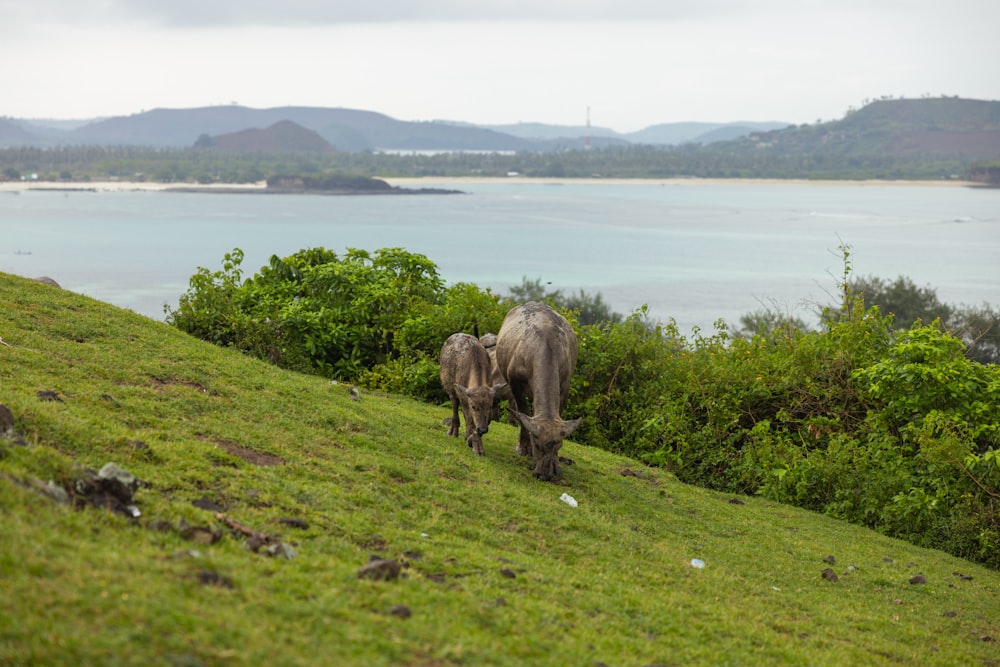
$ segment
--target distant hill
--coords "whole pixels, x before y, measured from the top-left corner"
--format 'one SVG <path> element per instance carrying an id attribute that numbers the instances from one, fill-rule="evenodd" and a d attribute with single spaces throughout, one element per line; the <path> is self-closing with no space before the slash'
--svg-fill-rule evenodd
<path id="1" fill-rule="evenodd" d="M 39 136 L 24 128 L 21 122 L 4 118 L 0 118 L 0 147 L 11 146 L 32 145 L 40 142 Z"/>
<path id="2" fill-rule="evenodd" d="M 968 162 L 1000 159 L 1000 101 L 985 101 L 943 97 L 924 99 L 888 99 L 878 100 L 848 114 L 841 120 L 755 134 L 743 141 L 743 146 L 755 151 L 794 154 L 825 154 L 841 158 L 879 156 L 890 158 L 949 157 Z"/>
<path id="3" fill-rule="evenodd" d="M 305 128 L 291 121 L 284 120 L 264 129 L 248 129 L 216 136 L 202 135 L 195 144 L 198 147 L 240 152 L 289 153 L 318 152 L 332 152 L 334 147 L 316 132 Z"/>
<path id="4" fill-rule="evenodd" d="M 970 168 L 1000 161 L 1000 102 L 943 97 L 915 99 L 879 99 L 830 122 L 792 126 L 780 122 L 666 123 L 621 135 L 607 128 L 526 123 L 486 126 L 451 121 L 403 122 L 377 112 L 337 108 L 305 107 L 250 108 L 233 105 L 185 109 L 161 109 L 86 123 L 57 124 L 0 118 L 0 146 L 133 146 L 155 148 L 191 148 L 197 142 L 243 150 L 286 152 L 334 149 L 337 155 L 367 153 L 369 163 L 383 152 L 389 161 L 397 154 L 418 154 L 423 163 L 406 167 L 419 175 L 449 173 L 466 169 L 478 174 L 514 171 L 544 175 L 620 174 L 627 177 L 650 176 L 865 178 L 955 178 L 966 174 Z M 463 166 L 443 162 L 432 165 L 423 159 L 435 152 L 491 153 L 490 161 L 472 160 Z M 611 146 L 631 149 L 601 156 L 599 161 L 572 155 L 587 147 L 597 150 Z M 38 159 L 9 165 L 10 170 L 36 171 Z M 48 171 L 78 173 L 80 164 L 53 164 Z M 136 164 L 136 171 L 148 172 L 153 166 Z M 398 160 L 386 167 L 391 170 L 404 169 Z"/>
<path id="5" fill-rule="evenodd" d="M 687 143 L 709 143 L 743 137 L 757 131 L 779 130 L 791 126 L 786 122 L 776 122 L 745 122 L 727 123 L 693 122 L 668 123 L 651 126 L 643 130 L 624 135 L 632 143 L 659 145 L 675 145 Z"/>
<path id="6" fill-rule="evenodd" d="M 399 121 L 376 112 L 347 109 L 308 107 L 286 107 L 255 109 L 239 106 L 214 106 L 191 109 L 157 109 L 133 115 L 115 117 L 93 122 L 55 137 L 29 142 L 33 145 L 129 145 L 168 148 L 191 147 L 202 135 L 215 136 L 236 133 L 244 130 L 268 128 L 282 121 L 290 121 L 304 128 L 315 132 L 335 148 L 346 151 L 390 149 L 395 150 L 483 150 L 500 151 L 525 149 L 530 144 L 524 140 L 478 127 L 455 127 L 447 124 Z"/>
<path id="7" fill-rule="evenodd" d="M 582 125 L 559 125 L 529 122 L 523 122 L 515 124 L 485 125 L 480 126 L 488 129 L 518 137 L 535 140 L 541 140 L 564 139 L 568 137 L 577 137 L 584 138 L 588 136 L 613 138 L 621 140 L 626 139 L 623 135 L 609 128 L 595 126 L 589 127 Z"/>
<path id="8" fill-rule="evenodd" d="M 734 139 L 747 136 L 754 132 L 779 129 L 791 126 L 786 122 L 747 122 L 725 123 L 697 122 L 680 122 L 655 125 L 636 132 L 622 134 L 605 127 L 570 126 L 533 123 L 482 126 L 496 131 L 541 142 L 579 140 L 582 145 L 589 136 L 591 147 L 634 143 L 656 145 L 676 145 L 684 143 L 709 143 Z"/>
<path id="9" fill-rule="evenodd" d="M 737 126 L 739 130 L 723 137 L 744 136 L 752 131 L 785 126 L 781 123 L 756 124 L 682 123 L 657 125 L 640 132 L 624 135 L 607 128 L 526 123 L 507 125 L 476 125 L 471 123 L 444 121 L 422 122 L 400 121 L 377 112 L 338 108 L 306 107 L 283 107 L 259 109 L 230 105 L 185 109 L 160 109 L 88 122 L 78 121 L 60 124 L 49 121 L 9 120 L 0 130 L 0 146 L 30 146 L 83 145 L 113 146 L 130 145 L 163 148 L 180 148 L 192 146 L 203 136 L 217 137 L 252 130 L 262 130 L 282 121 L 291 122 L 316 133 L 335 149 L 349 152 L 372 151 L 465 151 L 506 152 L 527 150 L 545 152 L 627 145 L 631 143 L 664 144 L 669 145 L 690 141 L 711 141 L 699 137 L 723 127 Z"/>

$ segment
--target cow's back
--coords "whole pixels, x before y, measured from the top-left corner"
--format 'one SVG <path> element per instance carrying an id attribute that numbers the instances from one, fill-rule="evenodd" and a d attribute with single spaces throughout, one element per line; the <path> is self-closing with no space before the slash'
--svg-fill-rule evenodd
<path id="1" fill-rule="evenodd" d="M 458 383 L 470 388 L 482 386 L 490 386 L 492 382 L 492 369 L 490 357 L 476 337 L 462 333 L 456 333 L 449 337 L 443 346 L 440 358 L 440 373 L 442 382 L 450 396 L 453 392 L 453 384 Z"/>
<path id="2" fill-rule="evenodd" d="M 576 337 L 570 324 L 553 309 L 542 303 L 530 302 L 513 309 L 508 313 L 498 334 L 496 353 L 497 366 L 504 378 L 512 387 L 525 386 L 534 404 L 536 415 L 540 413 L 558 415 L 564 405 L 568 396 L 570 379 L 575 369 L 578 349 Z"/>

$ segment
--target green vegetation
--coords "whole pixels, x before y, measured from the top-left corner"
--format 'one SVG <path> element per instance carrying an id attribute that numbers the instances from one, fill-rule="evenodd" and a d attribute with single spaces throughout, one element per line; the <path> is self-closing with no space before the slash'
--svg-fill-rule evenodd
<path id="1" fill-rule="evenodd" d="M 501 422 L 491 427 L 481 459 L 445 435 L 445 408 L 291 372 L 195 339 L 170 326 L 52 287 L 6 274 L 0 282 L 0 399 L 13 413 L 15 434 L 0 438 L 0 500 L 5 536 L 0 560 L 6 607 L 0 618 L 0 663 L 14 665 L 144 664 L 183 665 L 554 665 L 629 664 L 996 665 L 1000 622 L 1000 574 L 976 564 L 774 501 L 706 491 L 680 482 L 667 472 L 594 448 L 567 442 L 562 452 L 575 460 L 556 484 L 539 483 L 515 451 L 516 430 Z M 609 347 L 580 371 L 606 393 L 626 398 L 631 378 L 651 372 L 644 354 L 661 340 L 632 317 L 608 330 Z M 133 499 L 142 516 L 135 518 L 51 500 L 57 487 L 77 494 L 75 481 L 113 461 L 144 481 Z M 731 367 L 700 354 L 708 382 L 721 386 L 730 367 L 734 393 L 762 395 L 767 386 L 752 374 L 780 356 L 761 341 L 748 350 L 735 341 Z M 399 578 L 381 581 L 358 578 L 372 554 L 405 565 Z M 246 527 L 291 548 L 271 558 L 233 525 Z M 892 415 L 907 415 L 923 392 L 918 388 L 887 402 Z M 844 326 L 885 337 L 875 316 L 860 312 Z M 913 343 L 932 351 L 953 346 L 922 329 Z M 858 330 L 843 339 L 851 356 L 870 345 Z M 871 381 L 882 380 L 905 360 L 871 366 Z M 597 329 L 586 329 L 582 342 L 592 351 Z M 619 416 L 605 411 L 589 420 L 610 423 Z M 951 373 L 967 372 L 959 359 L 950 356 Z M 558 500 L 563 492 L 580 501 L 576 509 Z M 704 406 L 719 417 L 736 406 Z M 950 417 L 942 413 L 934 423 L 948 429 Z M 626 351 L 644 364 L 622 363 Z M 910 354 L 911 368 L 927 368 Z"/>
<path id="2" fill-rule="evenodd" d="M 876 279 L 851 281 L 849 248 L 844 248 L 843 302 L 825 310 L 820 331 L 808 331 L 795 321 L 756 319 L 753 335 L 732 336 L 722 321 L 713 334 L 686 339 L 673 324 L 650 324 L 643 309 L 626 318 L 610 316 L 585 325 L 557 291 L 546 296 L 540 282 L 526 279 L 509 300 L 465 283 L 444 289 L 432 262 L 394 247 L 371 254 L 352 249 L 342 258 L 324 249 L 304 250 L 283 260 L 276 257 L 257 275 L 242 282 L 238 250 L 226 256 L 222 271 L 199 270 L 169 321 L 190 334 L 293 368 L 435 402 L 444 400 L 436 362 L 441 343 L 453 332 L 496 332 L 506 310 L 524 298 L 550 297 L 575 326 L 581 349 L 566 416 L 585 420 L 573 435 L 577 441 L 667 468 L 683 481 L 722 491 L 755 495 L 812 509 L 1000 569 L 1000 366 L 970 360 L 965 343 L 945 331 L 938 319 L 924 325 L 920 316 L 953 317 L 954 310 L 938 303 L 932 290 L 918 289 L 903 279 L 892 285 Z M 866 304 L 861 285 L 883 303 L 912 319 L 899 329 L 892 314 Z M 995 341 L 995 334 L 972 336 L 976 345 Z M 582 296 L 573 302 L 601 306 L 601 299 Z"/>

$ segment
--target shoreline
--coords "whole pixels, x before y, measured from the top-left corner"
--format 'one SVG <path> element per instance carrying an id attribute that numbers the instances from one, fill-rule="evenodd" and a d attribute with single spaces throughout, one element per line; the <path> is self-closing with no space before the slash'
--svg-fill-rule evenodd
<path id="1" fill-rule="evenodd" d="M 380 179 L 396 187 L 409 187 L 435 185 L 523 184 L 546 185 L 569 185 L 592 184 L 597 185 L 682 186 L 755 185 L 885 187 L 983 187 L 982 183 L 959 180 L 837 180 L 718 178 L 662 178 L 658 179 L 638 178 L 554 178 L 513 176 L 509 177 L 392 177 Z M 41 191 L 64 192 L 134 192 L 138 191 L 159 192 L 210 192 L 263 193 L 267 190 L 265 182 L 245 184 L 217 183 L 211 184 L 132 181 L 57 182 L 51 181 L 0 181 L 0 192 Z"/>
<path id="2" fill-rule="evenodd" d="M 555 178 L 514 176 L 512 177 L 414 177 L 382 178 L 392 185 L 416 185 L 422 183 L 435 183 L 449 185 L 510 183 L 515 184 L 564 185 L 575 185 L 592 183 L 602 185 L 654 185 L 669 186 L 692 185 L 808 185 L 831 186 L 876 186 L 967 187 L 983 185 L 975 182 L 959 180 L 894 180 L 882 179 L 860 180 L 830 180 L 755 178 L 677 178 Z"/>

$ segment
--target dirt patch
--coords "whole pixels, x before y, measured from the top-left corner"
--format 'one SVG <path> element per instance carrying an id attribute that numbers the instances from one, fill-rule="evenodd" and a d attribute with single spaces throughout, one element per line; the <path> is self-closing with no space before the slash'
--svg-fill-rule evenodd
<path id="1" fill-rule="evenodd" d="M 281 458 L 277 456 L 257 451 L 231 441 L 203 436 L 199 436 L 199 439 L 216 443 L 228 453 L 254 465 L 263 466 L 275 466 L 282 465 L 286 462 Z"/>
<path id="2" fill-rule="evenodd" d="M 172 377 L 164 378 L 150 375 L 150 379 L 154 387 L 161 388 L 168 386 L 182 386 L 207 394 L 214 395 L 215 393 L 205 386 L 195 381 Z"/>

